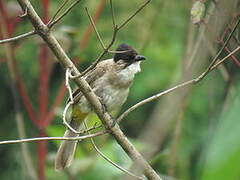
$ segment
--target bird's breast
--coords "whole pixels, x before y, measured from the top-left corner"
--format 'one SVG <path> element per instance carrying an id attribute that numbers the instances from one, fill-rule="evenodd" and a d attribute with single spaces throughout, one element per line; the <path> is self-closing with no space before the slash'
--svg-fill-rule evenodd
<path id="1" fill-rule="evenodd" d="M 126 87 L 130 87 L 131 84 L 134 79 L 136 73 L 140 72 L 141 70 L 140 66 L 140 62 L 137 62 L 130 65 L 123 69 L 116 71 L 110 72 L 108 76 L 108 79 L 111 85 L 121 88 Z"/>
<path id="2" fill-rule="evenodd" d="M 105 106 L 109 112 L 116 110 L 122 106 L 126 100 L 129 92 L 129 86 L 127 87 L 122 87 L 116 86 L 109 82 L 106 78 L 106 76 L 103 76 L 97 80 L 92 88 L 95 93 L 100 99 L 101 101 Z M 84 96 L 80 99 L 79 103 L 80 107 L 83 112 L 88 112 L 92 111 L 92 109 L 90 105 Z"/>

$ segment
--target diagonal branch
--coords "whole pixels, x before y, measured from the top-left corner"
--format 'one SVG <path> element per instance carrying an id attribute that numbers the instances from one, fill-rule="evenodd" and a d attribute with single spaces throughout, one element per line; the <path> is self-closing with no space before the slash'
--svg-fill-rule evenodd
<path id="1" fill-rule="evenodd" d="M 54 20 L 49 22 L 47 26 L 49 27 L 47 28 L 51 28 L 56 24 L 65 16 L 78 4 L 81 0 L 77 0 L 69 6 L 70 7 L 66 9 L 59 17 Z"/>
<path id="2" fill-rule="evenodd" d="M 230 57 L 234 54 L 238 52 L 240 50 L 240 46 L 239 46 L 229 54 L 219 61 L 212 66 L 210 67 L 212 68 L 208 69 L 196 78 L 193 79 L 180 84 L 164 91 L 150 97 L 141 101 L 138 103 L 134 105 L 128 109 L 117 118 L 117 122 L 119 123 L 120 122 L 130 113 L 136 109 L 143 105 L 159 98 L 163 96 L 176 90 L 192 84 L 195 84 L 199 82 L 210 72 L 215 69 L 221 64 L 224 62 Z"/>
<path id="3" fill-rule="evenodd" d="M 93 20 L 89 13 L 88 8 L 85 8 L 86 11 L 92 25 L 95 31 L 95 33 L 96 33 L 101 45 L 103 49 L 107 49 L 106 48 L 100 35 Z"/>
<path id="4" fill-rule="evenodd" d="M 86 31 L 83 33 L 83 37 L 80 42 L 80 48 L 82 49 L 86 48 L 89 41 L 90 36 L 92 32 L 92 28 L 93 29 L 91 24 L 89 24 L 87 28 L 86 27 Z M 104 7 L 105 7 L 106 1 L 107 0 L 100 0 L 99 3 L 95 9 L 95 11 L 94 15 L 92 19 L 93 19 L 94 24 L 96 24 L 102 12 Z"/>
<path id="5" fill-rule="evenodd" d="M 70 0 L 64 0 L 64 1 L 61 5 L 57 10 L 56 12 L 51 19 L 50 22 L 52 22 L 56 19 L 57 15 L 61 12 L 64 7 L 68 2 Z"/>
<path id="6" fill-rule="evenodd" d="M 217 54 L 214 58 L 211 63 L 208 67 L 205 73 L 203 73 L 201 77 L 198 77 L 201 79 L 205 77 L 208 73 L 209 72 L 211 71 L 212 66 L 216 63 L 220 56 L 223 51 L 229 42 L 232 37 L 234 33 L 237 29 L 237 28 L 240 23 L 240 16 L 237 22 L 233 28 L 233 29 L 229 35 L 227 39 Z"/>

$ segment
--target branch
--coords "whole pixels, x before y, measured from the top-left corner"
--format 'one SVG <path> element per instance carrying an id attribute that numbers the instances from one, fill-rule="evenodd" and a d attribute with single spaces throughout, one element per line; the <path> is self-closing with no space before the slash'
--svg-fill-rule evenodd
<path id="1" fill-rule="evenodd" d="M 64 0 L 64 1 L 60 7 L 59 7 L 54 15 L 51 19 L 50 22 L 53 22 L 56 18 L 57 16 L 68 2 L 70 0 Z"/>
<path id="2" fill-rule="evenodd" d="M 31 31 L 26 33 L 25 33 L 21 35 L 11 38 L 0 40 L 0 44 L 6 43 L 19 40 L 33 35 L 37 33 L 35 31 Z"/>
<path id="3" fill-rule="evenodd" d="M 237 67 L 238 66 L 240 69 L 240 63 L 238 59 L 233 55 L 232 54 L 231 58 Z M 231 51 L 226 45 L 225 50 L 227 53 L 231 53 Z M 223 44 L 223 41 L 221 40 L 218 41 L 220 42 L 218 43 Z M 234 36 L 233 35 L 233 37 L 234 37 Z"/>
<path id="4" fill-rule="evenodd" d="M 69 6 L 69 8 L 64 11 L 59 17 L 55 19 L 55 18 L 47 24 L 48 28 L 51 28 L 56 24 L 65 16 L 78 4 L 81 0 L 77 0 Z M 61 11 L 61 6 L 60 9 Z"/>
<path id="5" fill-rule="evenodd" d="M 231 56 L 238 51 L 239 51 L 239 47 L 238 47 L 228 55 L 221 60 L 217 63 L 218 59 L 222 52 L 225 48 L 236 30 L 240 22 L 240 17 L 229 35 L 227 39 L 219 51 L 210 64 L 205 72 L 204 72 L 196 78 L 183 83 L 178 85 L 174 87 L 164 91 L 158 94 L 152 96 L 134 105 L 127 110 L 123 113 L 117 118 L 117 122 L 119 122 L 131 112 L 138 108 L 139 107 L 147 103 L 157 99 L 162 96 L 167 94 L 175 90 L 186 86 L 192 84 L 197 83 L 202 80 L 205 76 L 219 65 L 224 62 L 227 58 Z"/>
<path id="6" fill-rule="evenodd" d="M 143 169 L 143 171 L 147 178 L 152 179 L 162 179 L 158 175 L 146 161 L 126 137 L 121 130 L 118 125 L 112 126 L 112 120 L 110 115 L 106 112 L 104 107 L 99 100 L 99 99 L 92 90 L 88 83 L 87 83 L 85 79 L 81 78 L 75 78 L 74 81 L 78 86 L 81 91 L 91 105 L 93 109 L 103 123 L 108 129 L 113 136 L 119 144 L 132 159 L 135 162 L 140 165 Z M 18 1 L 23 10 L 28 6 L 28 17 L 34 27 L 39 34 L 48 46 L 65 69 L 71 68 L 73 76 L 77 76 L 81 75 L 81 74 L 63 50 L 56 39 L 49 30 L 49 27 L 44 24 L 32 6 L 29 0 L 18 0 Z M 113 39 L 113 43 L 114 41 L 116 39 Z"/>
<path id="7" fill-rule="evenodd" d="M 240 46 L 238 46 L 238 47 L 225 57 L 221 60 L 217 62 L 211 67 L 210 71 L 211 71 L 217 67 L 225 61 L 234 54 L 240 50 Z"/>
<path id="8" fill-rule="evenodd" d="M 159 98 L 162 96 L 163 96 L 176 90 L 180 88 L 182 88 L 188 85 L 195 83 L 195 79 L 193 79 L 173 87 L 157 94 L 150 97 L 141 101 L 138 103 L 134 105 L 128 109 L 117 118 L 117 122 L 120 123 L 122 120 L 124 118 L 130 113 L 139 107 L 143 105 Z"/>
<path id="9" fill-rule="evenodd" d="M 98 132 L 93 134 L 81 136 L 75 137 L 43 137 L 33 138 L 29 138 L 17 140 L 12 140 L 0 141 L 0 145 L 7 144 L 26 143 L 25 142 L 43 141 L 58 140 L 62 140 L 73 141 L 80 140 L 78 141 L 93 137 L 99 136 L 108 133 L 105 131 L 100 131 L 102 132 Z"/>
<path id="10" fill-rule="evenodd" d="M 110 0 L 110 2 L 111 14 L 112 18 L 113 28 L 117 27 L 116 26 L 115 19 L 115 15 L 113 5 L 112 0 Z"/>
<path id="11" fill-rule="evenodd" d="M 87 14 L 94 29 L 96 34 L 97 34 L 97 36 L 103 49 L 107 49 L 106 48 L 100 35 L 98 32 L 98 31 L 94 22 L 92 18 L 89 13 L 88 8 L 85 8 Z"/>
<path id="12" fill-rule="evenodd" d="M 182 88 L 188 85 L 195 84 L 199 82 L 210 72 L 216 68 L 230 57 L 234 54 L 240 50 L 240 46 L 239 45 L 236 49 L 212 66 L 196 78 L 193 79 L 180 84 L 164 91 L 150 97 L 141 101 L 138 103 L 134 105 L 128 109 L 117 118 L 117 121 L 118 123 L 122 121 L 123 117 L 124 118 L 130 113 L 139 107 L 143 105 L 159 98 L 162 96 L 172 92 L 180 88 Z"/>
<path id="13" fill-rule="evenodd" d="M 88 8 L 85 8 L 87 14 L 92 26 L 93 26 L 94 30 L 101 45 L 103 50 L 105 51 L 107 49 L 107 51 L 107 52 L 112 53 L 123 53 L 128 51 L 115 51 L 109 50 L 109 47 L 108 50 L 106 47 L 98 31 L 93 19 L 89 13 Z M 113 22 L 113 23 L 115 27 L 115 23 L 113 18 Z M 113 17 L 114 19 L 114 16 L 112 16 Z"/>
<path id="14" fill-rule="evenodd" d="M 82 38 L 79 44 L 80 45 L 80 49 L 85 49 L 87 46 L 89 42 L 91 34 L 92 34 L 93 29 L 91 24 L 90 23 L 83 34 Z M 100 16 L 105 6 L 106 2 L 106 0 L 100 0 L 99 3 L 95 9 L 95 12 L 93 18 L 93 22 L 96 24 L 97 23 Z"/>
<path id="15" fill-rule="evenodd" d="M 214 58 L 210 65 L 209 66 L 204 74 L 203 73 L 201 77 L 198 78 L 202 78 L 201 79 L 205 77 L 208 73 L 209 72 L 211 71 L 212 66 L 216 63 L 220 56 L 223 51 L 232 37 L 238 26 L 240 22 L 240 16 L 239 18 L 233 29 L 229 35 L 227 39 L 217 54 Z"/>
<path id="16" fill-rule="evenodd" d="M 85 70 L 82 74 L 82 76 L 83 76 L 89 72 L 91 70 L 100 62 L 102 58 L 108 51 L 111 47 L 115 41 L 117 34 L 118 30 L 119 29 L 115 28 L 113 34 L 111 42 L 109 44 L 103 51 L 100 55 L 94 62 L 94 63 Z"/>

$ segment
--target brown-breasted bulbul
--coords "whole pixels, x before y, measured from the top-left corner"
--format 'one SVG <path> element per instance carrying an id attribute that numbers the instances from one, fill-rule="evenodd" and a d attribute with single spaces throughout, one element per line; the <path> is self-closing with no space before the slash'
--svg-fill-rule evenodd
<path id="1" fill-rule="evenodd" d="M 126 44 L 122 44 L 115 50 L 117 51 L 113 59 L 104 60 L 97 64 L 97 66 L 86 74 L 84 77 L 91 87 L 97 96 L 100 98 L 106 109 L 109 112 L 116 110 L 122 106 L 126 100 L 129 92 L 129 89 L 134 79 L 135 74 L 141 71 L 140 64 L 142 60 L 145 60 L 145 57 L 140 55 L 130 46 Z M 72 107 L 72 111 L 70 123 L 71 127 L 78 131 L 81 125 L 84 120 L 92 110 L 91 106 L 87 100 L 83 95 L 80 90 L 76 90 L 73 94 L 74 99 L 74 103 Z M 56 156 L 55 162 L 55 166 L 56 170 L 62 170 L 70 165 L 73 159 L 76 146 L 78 141 L 62 141 Z M 68 128 L 65 132 L 64 137 L 75 137 L 79 135 L 71 131 Z"/>

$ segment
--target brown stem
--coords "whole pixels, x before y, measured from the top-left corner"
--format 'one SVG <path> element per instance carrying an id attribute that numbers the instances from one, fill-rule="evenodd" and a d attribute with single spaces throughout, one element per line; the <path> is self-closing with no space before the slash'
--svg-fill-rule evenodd
<path id="1" fill-rule="evenodd" d="M 37 147 L 38 153 L 37 151 L 38 165 L 38 179 L 41 180 L 45 180 L 45 166 L 46 162 L 47 148 L 47 141 L 40 141 L 37 143 Z M 46 136 L 45 130 L 41 129 L 39 133 L 39 137 L 42 137 Z"/>

